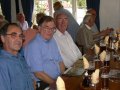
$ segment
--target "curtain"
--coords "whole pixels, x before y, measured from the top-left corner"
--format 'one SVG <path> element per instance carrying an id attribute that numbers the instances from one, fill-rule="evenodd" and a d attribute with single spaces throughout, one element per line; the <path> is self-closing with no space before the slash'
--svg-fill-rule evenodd
<path id="1" fill-rule="evenodd" d="M 21 0 L 23 11 L 25 15 L 27 21 L 30 27 L 32 24 L 31 19 L 32 21 L 32 16 L 34 4 L 34 0 Z M 11 21 L 11 0 L 0 0 L 2 12 L 5 17 L 5 19 L 9 21 L 10 23 Z M 20 0 L 15 0 L 16 7 L 15 5 L 16 9 L 16 13 L 15 14 L 19 12 L 20 12 L 19 9 L 20 8 L 18 3 L 19 1 Z"/>
<path id="2" fill-rule="evenodd" d="M 99 12 L 100 0 L 86 0 L 87 8 L 87 9 L 92 8 L 96 10 L 96 14 L 97 14 L 95 22 L 97 26 L 98 30 L 100 30 L 100 26 L 99 17 Z"/>
<path id="3" fill-rule="evenodd" d="M 28 22 L 29 26 L 33 25 L 32 24 L 31 19 L 32 21 L 32 16 L 34 4 L 34 0 L 20 0 L 22 1 L 23 11 L 25 15 L 26 19 Z"/>
<path id="4" fill-rule="evenodd" d="M 100 26 L 101 24 L 100 28 L 101 30 L 107 28 L 108 27 L 116 29 L 120 28 L 120 0 L 100 0 Z"/>
<path id="5" fill-rule="evenodd" d="M 6 20 L 10 22 L 11 20 L 11 0 L 0 0 L 2 12 L 5 17 Z"/>

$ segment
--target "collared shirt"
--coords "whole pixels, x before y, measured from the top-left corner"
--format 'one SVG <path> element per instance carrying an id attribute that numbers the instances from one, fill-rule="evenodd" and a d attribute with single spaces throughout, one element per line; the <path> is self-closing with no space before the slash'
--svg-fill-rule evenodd
<path id="1" fill-rule="evenodd" d="M 99 33 L 99 31 L 95 23 L 94 24 L 91 28 L 94 34 L 95 32 L 95 34 L 98 33 Z"/>
<path id="2" fill-rule="evenodd" d="M 85 25 L 89 31 L 90 29 L 91 31 L 91 27 L 86 24 Z"/>
<path id="3" fill-rule="evenodd" d="M 33 85 L 33 83 L 30 72 L 29 72 L 27 64 L 25 60 L 19 55 L 15 56 L 3 50 L 1 50 L 0 55 L 0 90 L 34 90 Z"/>
<path id="4" fill-rule="evenodd" d="M 95 23 L 94 23 L 92 27 L 90 28 L 93 32 L 93 34 L 95 34 L 99 33 L 99 31 Z M 84 26 L 83 21 L 80 25 L 80 28 Z M 87 24 L 88 28 L 90 27 L 88 26 Z"/>
<path id="5" fill-rule="evenodd" d="M 73 40 L 70 35 L 66 30 L 63 35 L 58 29 L 54 35 L 54 37 L 56 41 L 59 48 L 60 53 L 63 59 L 63 61 L 66 67 L 68 68 L 73 65 L 76 61 L 76 60 L 80 59 L 82 55 L 78 48 L 73 41 Z"/>
<path id="6" fill-rule="evenodd" d="M 22 23 L 18 22 L 18 23 L 22 29 L 24 31 L 28 29 L 29 28 L 28 23 L 29 22 L 25 21 Z"/>
<path id="7" fill-rule="evenodd" d="M 91 30 L 89 30 L 91 29 L 85 26 L 87 25 L 83 24 L 80 28 L 80 29 L 77 34 L 76 40 L 79 45 L 83 45 L 84 47 L 84 52 L 85 52 L 94 45 L 93 35 L 93 31 Z"/>
<path id="8" fill-rule="evenodd" d="M 56 43 L 54 39 L 53 38 L 49 40 L 42 39 L 44 38 L 39 34 L 37 34 L 34 40 L 30 42 L 26 47 L 25 45 L 24 51 L 24 55 L 26 59 L 28 64 L 30 67 L 32 72 L 39 72 L 43 71 L 51 77 L 51 78 L 56 79 L 57 79 L 57 77 L 61 74 L 59 64 L 60 61 L 61 63 L 62 59 L 58 50 L 57 44 Z"/>

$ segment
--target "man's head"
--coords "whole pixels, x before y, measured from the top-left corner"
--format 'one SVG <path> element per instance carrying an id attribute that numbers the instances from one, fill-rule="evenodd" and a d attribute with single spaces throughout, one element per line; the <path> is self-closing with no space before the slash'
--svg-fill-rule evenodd
<path id="1" fill-rule="evenodd" d="M 86 14 L 91 14 L 92 15 L 94 20 L 96 19 L 96 13 L 95 9 L 91 8 L 87 10 Z"/>
<path id="2" fill-rule="evenodd" d="M 59 13 L 57 14 L 56 14 L 55 18 L 55 22 L 56 26 L 60 32 L 64 33 L 66 30 L 68 26 L 68 16 L 64 13 Z"/>
<path id="3" fill-rule="evenodd" d="M 38 25 L 40 19 L 44 16 L 45 16 L 45 14 L 41 12 L 39 13 L 37 13 L 36 16 L 36 21 Z"/>
<path id="4" fill-rule="evenodd" d="M 55 31 L 55 26 L 54 19 L 50 16 L 43 16 L 39 21 L 38 25 L 39 27 L 39 31 L 41 35 L 44 39 L 49 40 L 52 38 Z"/>
<path id="5" fill-rule="evenodd" d="M 93 16 L 91 15 L 85 15 L 84 20 L 83 18 L 83 23 L 86 24 L 91 27 L 93 26 L 95 21 L 94 20 Z"/>
<path id="6" fill-rule="evenodd" d="M 24 13 L 18 13 L 17 16 L 17 20 L 22 23 L 25 21 L 25 17 Z"/>
<path id="7" fill-rule="evenodd" d="M 61 2 L 59 1 L 55 2 L 53 5 L 54 11 L 59 10 L 61 8 L 63 8 L 63 6 Z"/>
<path id="8" fill-rule="evenodd" d="M 23 30 L 19 27 L 21 26 L 19 26 L 15 23 L 8 23 L 10 24 L 6 24 L 1 28 L 0 32 L 1 38 L 3 45 L 4 50 L 5 50 L 15 55 L 17 54 L 20 49 L 22 45 L 22 42 L 24 38 L 22 31 Z"/>

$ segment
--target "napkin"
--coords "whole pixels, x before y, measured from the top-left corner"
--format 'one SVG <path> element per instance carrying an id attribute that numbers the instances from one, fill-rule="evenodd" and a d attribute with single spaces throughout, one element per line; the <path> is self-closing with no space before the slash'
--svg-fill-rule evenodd
<path id="1" fill-rule="evenodd" d="M 89 67 L 89 63 L 87 59 L 83 56 L 83 61 L 84 69 L 88 69 Z"/>
<path id="2" fill-rule="evenodd" d="M 59 76 L 57 79 L 56 83 L 57 87 L 57 90 L 67 90 L 65 88 L 65 84 L 62 78 Z"/>
<path id="3" fill-rule="evenodd" d="M 104 43 L 107 45 L 108 44 L 109 36 L 106 36 L 104 40 Z"/>
<path id="4" fill-rule="evenodd" d="M 106 57 L 106 51 L 104 49 L 102 53 L 101 51 L 100 58 L 101 59 L 99 60 L 104 61 Z"/>
<path id="5" fill-rule="evenodd" d="M 115 44 L 115 48 L 117 51 L 119 46 L 119 42 L 118 40 Z"/>
<path id="6" fill-rule="evenodd" d="M 97 84 L 99 81 L 99 74 L 100 70 L 98 69 L 96 69 L 95 72 L 92 73 L 91 78 L 93 84 Z"/>
<path id="7" fill-rule="evenodd" d="M 98 45 L 95 44 L 94 47 L 96 56 L 97 55 L 98 55 L 100 51 L 100 47 L 99 49 Z"/>

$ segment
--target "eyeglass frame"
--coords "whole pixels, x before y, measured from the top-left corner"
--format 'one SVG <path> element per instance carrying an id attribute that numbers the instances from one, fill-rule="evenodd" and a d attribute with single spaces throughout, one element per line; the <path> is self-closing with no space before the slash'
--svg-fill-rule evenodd
<path id="1" fill-rule="evenodd" d="M 12 37 L 10 38 L 14 38 L 13 39 L 17 37 L 18 34 L 15 32 L 10 33 L 12 34 L 7 34 L 7 33 L 4 35 L 10 35 Z M 23 41 L 25 38 L 25 36 L 21 33 L 20 35 L 19 33 L 19 39 L 20 37 Z"/>
<path id="2" fill-rule="evenodd" d="M 39 26 L 45 30 L 45 32 L 50 31 L 53 33 L 57 32 L 56 31 L 56 28 L 55 27 L 51 28 L 50 28 L 46 26 L 47 27 L 43 26 Z"/>

